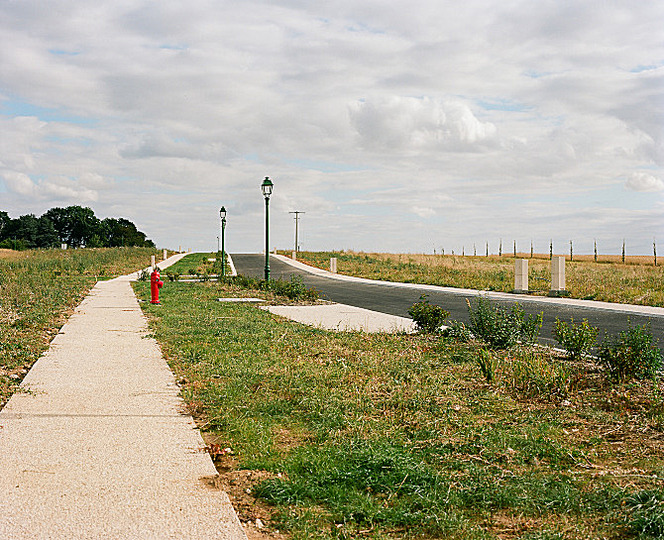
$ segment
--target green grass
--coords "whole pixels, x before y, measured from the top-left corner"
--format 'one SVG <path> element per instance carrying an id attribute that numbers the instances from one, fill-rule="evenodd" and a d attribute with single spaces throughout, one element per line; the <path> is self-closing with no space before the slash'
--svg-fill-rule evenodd
<path id="1" fill-rule="evenodd" d="M 298 260 L 329 270 L 329 259 L 336 256 L 338 273 L 373 279 L 506 292 L 511 292 L 514 287 L 514 259 L 509 257 L 481 257 L 442 255 L 406 255 L 342 251 L 338 252 L 298 252 Z M 566 287 L 572 297 L 576 298 L 654 306 L 664 306 L 664 266 L 653 266 L 651 257 L 633 257 L 631 264 L 623 264 L 613 257 L 612 261 L 595 262 L 588 257 L 578 261 L 576 256 L 574 261 L 566 261 Z M 547 257 L 529 259 L 529 285 L 534 294 L 547 294 L 549 289 L 550 271 L 550 262 Z M 523 258 L 530 258 L 525 254 L 517 254 Z"/>
<path id="2" fill-rule="evenodd" d="M 166 283 L 159 307 L 143 303 L 152 328 L 181 384 L 184 398 L 210 438 L 233 450 L 235 459 L 229 467 L 256 471 L 262 479 L 252 487 L 256 505 L 270 505 L 272 516 L 269 526 L 296 538 L 448 538 L 453 539 L 508 538 L 553 539 L 646 538 L 662 518 L 645 522 L 639 496 L 656 508 L 664 486 L 660 382 L 646 381 L 638 385 L 609 385 L 593 366 L 565 361 L 546 352 L 523 349 L 489 352 L 498 356 L 496 377 L 488 384 L 475 360 L 482 344 L 459 344 L 433 336 L 328 332 L 298 325 L 249 305 L 215 302 L 219 296 L 245 294 L 228 285 L 209 283 Z M 146 300 L 150 294 L 146 283 L 136 283 L 137 295 Z"/>
<path id="3" fill-rule="evenodd" d="M 106 248 L 100 249 L 56 250 L 31 250 L 18 253 L 6 250 L 0 251 L 0 407 L 4 404 L 16 389 L 27 371 L 43 352 L 64 322 L 67 314 L 81 300 L 97 279 L 105 279 L 133 271 L 150 264 L 150 255 L 156 254 L 157 250 L 146 248 Z"/>

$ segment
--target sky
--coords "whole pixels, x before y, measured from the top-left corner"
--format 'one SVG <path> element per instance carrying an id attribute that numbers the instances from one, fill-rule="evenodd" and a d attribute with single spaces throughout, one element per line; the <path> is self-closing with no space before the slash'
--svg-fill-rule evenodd
<path id="1" fill-rule="evenodd" d="M 594 240 L 600 253 L 619 253 L 624 238 L 628 254 L 651 254 L 653 242 L 664 243 L 664 1 L 517 0 L 331 0 L 160 1 L 0 0 L 0 208 L 14 217 L 69 205 L 91 206 L 98 217 L 126 217 L 161 247 L 201 250 L 217 249 L 220 205 L 227 209 L 226 250 L 256 253 L 264 248 L 265 205 L 259 186 L 267 175 L 275 183 L 270 205 L 270 248 L 294 248 L 294 211 L 300 211 L 299 242 L 302 250 L 344 249 L 412 253 L 492 251 L 528 250 L 566 252 L 572 240 L 575 253 L 592 253 Z"/>

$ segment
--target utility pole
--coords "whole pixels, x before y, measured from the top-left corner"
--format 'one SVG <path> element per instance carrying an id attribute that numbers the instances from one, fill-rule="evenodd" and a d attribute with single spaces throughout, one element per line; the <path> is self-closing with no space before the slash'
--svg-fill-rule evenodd
<path id="1" fill-rule="evenodd" d="M 302 214 L 306 213 L 307 212 L 299 211 L 291 211 L 290 214 L 294 214 L 295 224 L 295 238 L 294 251 L 297 252 L 299 251 L 298 236 L 299 217 L 301 213 Z"/>

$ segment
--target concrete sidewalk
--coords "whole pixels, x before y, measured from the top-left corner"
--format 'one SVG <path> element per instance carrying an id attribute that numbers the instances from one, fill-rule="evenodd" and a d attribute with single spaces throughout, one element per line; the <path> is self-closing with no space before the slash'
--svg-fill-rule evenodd
<path id="1" fill-rule="evenodd" d="M 335 303 L 305 306 L 265 306 L 261 308 L 275 314 L 317 328 L 340 331 L 354 331 L 395 333 L 400 332 L 412 333 L 416 331 L 416 326 L 412 319 L 382 313 L 371 310 L 343 304 Z"/>
<path id="2" fill-rule="evenodd" d="M 23 391 L 14 395 L 0 413 L 0 539 L 19 539 L 247 539 L 226 494 L 210 487 L 204 479 L 217 473 L 191 417 L 184 413 L 178 388 L 155 340 L 147 336 L 148 326 L 130 286 L 129 276 L 97 283 L 23 381 Z"/>

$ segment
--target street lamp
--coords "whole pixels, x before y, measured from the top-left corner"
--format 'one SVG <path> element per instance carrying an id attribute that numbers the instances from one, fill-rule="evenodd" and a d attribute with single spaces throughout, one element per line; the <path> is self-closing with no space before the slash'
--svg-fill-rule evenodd
<path id="1" fill-rule="evenodd" d="M 226 277 L 225 276 L 226 265 L 225 262 L 225 247 L 224 243 L 225 237 L 226 215 L 227 214 L 226 210 L 224 206 L 220 207 L 221 231 L 221 265 L 222 278 Z"/>
<path id="2" fill-rule="evenodd" d="M 261 190 L 265 200 L 265 262 L 264 277 L 266 281 L 270 280 L 269 251 L 269 200 L 273 190 L 273 184 L 269 177 L 266 177 L 261 185 Z"/>

